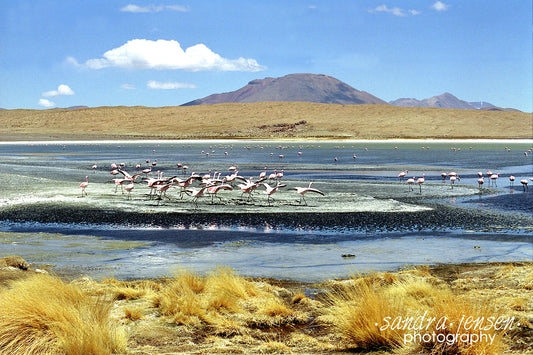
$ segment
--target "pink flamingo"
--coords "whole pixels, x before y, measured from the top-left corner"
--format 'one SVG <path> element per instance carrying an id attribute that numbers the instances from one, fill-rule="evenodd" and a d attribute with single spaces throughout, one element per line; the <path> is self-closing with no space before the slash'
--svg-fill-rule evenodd
<path id="1" fill-rule="evenodd" d="M 267 167 L 266 168 L 265 166 L 264 171 L 262 171 L 259 175 L 259 179 L 262 179 L 266 177 Z"/>
<path id="2" fill-rule="evenodd" d="M 410 177 L 407 181 L 407 183 L 409 187 L 409 191 L 413 191 L 412 185 L 415 183 L 415 177 L 411 178 Z"/>
<path id="3" fill-rule="evenodd" d="M 510 183 L 510 187 L 513 187 L 514 186 L 515 176 L 511 175 L 509 177 Z"/>
<path id="4" fill-rule="evenodd" d="M 132 198 L 130 196 L 131 192 L 134 188 L 134 183 L 133 181 L 129 181 L 131 182 L 125 186 L 124 185 L 124 190 L 128 192 L 128 199 Z"/>
<path id="5" fill-rule="evenodd" d="M 528 190 L 528 181 L 527 179 L 524 179 L 520 180 L 520 182 L 523 186 L 524 191 Z"/>
<path id="6" fill-rule="evenodd" d="M 423 176 L 417 179 L 416 183 L 419 185 L 420 189 L 420 194 L 421 192 L 421 187 L 422 185 L 425 181 L 425 174 L 423 174 Z"/>
<path id="7" fill-rule="evenodd" d="M 146 175 L 147 176 L 152 170 L 152 168 L 150 167 L 145 169 L 144 169 L 140 172 Z"/>
<path id="8" fill-rule="evenodd" d="M 241 190 L 242 191 L 241 198 L 246 193 L 249 195 L 248 200 L 253 200 L 252 194 L 255 189 L 259 186 L 258 183 L 252 182 L 252 178 L 251 178 L 242 183 L 237 185 Z"/>
<path id="9" fill-rule="evenodd" d="M 442 172 L 441 175 L 441 176 L 443 179 L 443 183 L 447 183 L 446 182 L 447 173 L 446 172 Z"/>
<path id="10" fill-rule="evenodd" d="M 400 172 L 397 177 L 400 179 L 404 177 L 405 177 L 408 172 L 408 170 L 407 170 Z"/>
<path id="11" fill-rule="evenodd" d="M 86 189 L 88 185 L 88 176 L 86 176 L 84 182 L 80 183 L 79 187 L 81 188 L 81 195 L 83 198 L 84 192 L 86 196 L 87 194 Z"/>
<path id="12" fill-rule="evenodd" d="M 483 176 L 481 177 L 477 180 L 480 190 L 481 188 L 484 183 L 484 177 Z"/>
<path id="13" fill-rule="evenodd" d="M 168 190 L 172 185 L 172 183 L 169 182 L 165 183 L 156 185 L 156 189 L 159 193 L 159 200 L 162 200 L 163 197 L 166 197 L 166 193 Z"/>
<path id="14" fill-rule="evenodd" d="M 263 183 L 264 187 L 265 185 L 265 190 L 263 193 L 267 195 L 267 200 L 270 207 L 270 200 L 272 199 L 271 196 L 276 192 L 277 192 L 280 187 L 282 187 L 286 186 L 285 184 L 281 184 L 279 181 L 276 186 L 273 187 L 267 184 L 268 183 Z"/>
<path id="15" fill-rule="evenodd" d="M 492 185 L 495 186 L 497 186 L 496 181 L 497 183 L 497 180 L 500 175 L 499 173 L 495 174 L 491 174 L 490 177 L 491 182 L 492 180 Z"/>
<path id="16" fill-rule="evenodd" d="M 452 189 L 453 189 L 455 181 L 460 180 L 460 177 L 458 175 L 454 175 L 450 177 L 450 180 Z"/>
<path id="17" fill-rule="evenodd" d="M 189 193 L 190 193 L 193 199 L 193 203 L 195 204 L 195 207 L 198 207 L 197 201 L 203 194 L 206 189 L 206 187 L 202 187 L 201 189 L 197 190 L 193 188 L 186 191 Z"/>
<path id="18" fill-rule="evenodd" d="M 211 194 L 211 198 L 212 204 L 214 201 L 214 197 L 218 198 L 221 202 L 222 199 L 216 194 L 222 189 L 231 191 L 233 190 L 232 186 L 231 186 L 227 184 L 223 184 L 221 185 L 216 185 L 208 187 L 208 193 Z"/>
<path id="19" fill-rule="evenodd" d="M 314 182 L 310 182 L 308 186 L 309 187 L 295 187 L 292 189 L 296 190 L 297 193 L 300 194 L 300 199 L 299 203 L 301 204 L 303 199 L 303 201 L 307 207 L 307 203 L 304 196 L 307 192 L 312 192 L 317 193 L 324 196 L 325 194 L 321 191 L 317 189 L 311 187 L 311 186 L 313 183 Z"/>
<path id="20" fill-rule="evenodd" d="M 120 185 L 122 190 L 122 193 L 124 193 L 124 186 L 123 184 L 128 181 L 132 181 L 130 179 L 124 178 L 115 178 L 111 180 L 114 182 L 115 186 L 115 195 L 117 192 L 119 184 Z"/>

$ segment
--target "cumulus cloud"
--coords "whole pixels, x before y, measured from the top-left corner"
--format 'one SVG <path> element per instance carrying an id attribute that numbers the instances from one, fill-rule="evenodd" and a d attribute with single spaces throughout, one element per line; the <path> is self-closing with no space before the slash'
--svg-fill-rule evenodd
<path id="1" fill-rule="evenodd" d="M 155 41 L 143 39 L 135 39 L 129 41 L 123 45 L 105 52 L 101 58 L 90 59 L 85 62 L 85 66 L 94 69 L 100 69 L 108 67 L 118 67 L 132 69 L 150 69 L 173 70 L 180 69 L 194 71 L 212 70 L 227 71 L 248 71 L 252 72 L 264 70 L 266 68 L 258 64 L 256 60 L 241 57 L 233 60 L 224 58 L 210 50 L 205 44 L 198 44 L 183 50 L 178 42 L 174 40 L 159 40 Z M 71 63 L 78 63 L 74 58 L 66 59 Z"/>
<path id="2" fill-rule="evenodd" d="M 173 82 L 162 82 L 151 80 L 147 82 L 147 87 L 151 89 L 155 89 L 170 90 L 174 89 L 191 88 L 196 88 L 196 85 L 187 83 Z"/>
<path id="3" fill-rule="evenodd" d="M 119 10 L 123 12 L 140 13 L 144 13 L 159 12 L 167 10 L 174 11 L 185 12 L 189 11 L 189 7 L 178 5 L 154 5 L 140 6 L 132 4 L 128 4 Z"/>
<path id="4" fill-rule="evenodd" d="M 42 93 L 42 96 L 47 97 L 52 97 L 64 95 L 74 95 L 75 93 L 68 85 L 62 84 L 58 86 L 57 90 L 53 90 L 45 92 Z"/>
<path id="5" fill-rule="evenodd" d="M 47 99 L 39 99 L 39 100 L 38 104 L 43 107 L 47 107 L 48 108 L 56 106 L 57 105 L 53 102 Z"/>
<path id="6" fill-rule="evenodd" d="M 436 1 L 431 7 L 433 9 L 437 11 L 446 11 L 449 7 L 449 5 L 445 4 L 444 3 L 440 1 Z"/>

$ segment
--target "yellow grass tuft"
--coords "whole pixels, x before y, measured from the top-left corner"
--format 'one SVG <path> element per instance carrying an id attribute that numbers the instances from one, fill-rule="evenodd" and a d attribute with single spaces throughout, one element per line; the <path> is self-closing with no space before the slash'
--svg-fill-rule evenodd
<path id="1" fill-rule="evenodd" d="M 398 273 L 396 281 L 390 284 L 388 275 L 373 274 L 339 284 L 325 297 L 329 306 L 329 320 L 337 330 L 348 342 L 349 346 L 370 350 L 385 349 L 407 349 L 416 353 L 447 354 L 498 354 L 504 350 L 503 339 L 504 331 L 497 331 L 490 324 L 489 317 L 495 319 L 500 316 L 496 309 L 483 302 L 457 296 L 446 286 L 434 282 L 431 277 L 420 277 L 413 273 Z M 483 333 L 485 338 L 478 342 L 463 341 L 463 339 L 476 339 L 480 331 L 467 322 L 484 321 Z M 451 338 L 456 334 L 460 334 L 463 338 Z"/>
<path id="2" fill-rule="evenodd" d="M 63 283 L 60 279 L 46 275 L 34 275 L 22 280 L 13 282 L 10 288 L 0 293 L 0 348 L 3 352 L 11 354 L 44 354 L 58 353 L 75 354 L 108 354 L 126 351 L 126 335 L 122 330 L 113 324 L 109 316 L 111 305 L 100 298 L 90 297 L 77 287 Z"/>
<path id="3" fill-rule="evenodd" d="M 134 321 L 142 319 L 143 317 L 142 309 L 140 308 L 134 308 L 128 307 L 124 309 L 124 311 L 126 319 L 128 319 L 132 321 Z"/>

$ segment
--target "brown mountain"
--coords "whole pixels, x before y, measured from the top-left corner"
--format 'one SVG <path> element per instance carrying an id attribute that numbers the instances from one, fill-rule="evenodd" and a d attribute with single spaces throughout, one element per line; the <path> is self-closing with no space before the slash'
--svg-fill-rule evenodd
<path id="1" fill-rule="evenodd" d="M 427 99 L 419 100 L 412 98 L 403 98 L 399 99 L 389 102 L 390 104 L 395 106 L 410 107 L 433 107 L 444 108 L 467 109 L 480 109 L 474 103 L 470 103 L 459 99 L 453 95 L 449 93 L 445 93 L 440 95 L 432 97 Z"/>
<path id="2" fill-rule="evenodd" d="M 292 74 L 277 78 L 273 78 L 269 77 L 250 81 L 247 85 L 236 91 L 212 95 L 183 104 L 182 106 L 187 106 L 207 104 L 232 103 L 249 103 L 273 101 L 296 102 L 306 102 L 349 105 L 368 104 L 373 104 L 388 105 L 388 103 L 366 92 L 357 90 L 343 82 L 330 76 L 319 74 Z"/>

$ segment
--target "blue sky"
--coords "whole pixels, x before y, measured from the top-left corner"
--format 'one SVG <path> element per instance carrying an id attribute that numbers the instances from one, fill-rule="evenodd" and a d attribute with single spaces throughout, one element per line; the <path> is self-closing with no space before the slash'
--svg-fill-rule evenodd
<path id="1" fill-rule="evenodd" d="M 409 0 L 294 0 L 160 1 L 84 0 L 14 0 L 1 2 L 0 10 L 0 107 L 9 109 L 20 108 L 38 109 L 79 105 L 96 106 L 174 106 L 212 94 L 236 90 L 251 80 L 297 73 L 327 74 L 387 101 L 405 97 L 422 99 L 448 92 L 466 101 L 487 101 L 493 104 L 532 112 L 532 1 L 482 0 Z"/>

